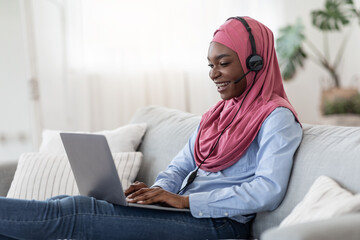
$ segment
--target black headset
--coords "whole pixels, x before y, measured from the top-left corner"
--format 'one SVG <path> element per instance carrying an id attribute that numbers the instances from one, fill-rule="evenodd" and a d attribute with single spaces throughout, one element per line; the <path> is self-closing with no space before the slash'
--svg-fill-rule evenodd
<path id="1" fill-rule="evenodd" d="M 262 69 L 263 65 L 263 58 L 259 55 L 256 52 L 256 46 L 253 34 L 252 35 L 252 31 L 250 27 L 244 18 L 240 17 L 231 17 L 226 20 L 235 19 L 241 22 L 244 26 L 249 34 L 249 38 L 251 45 L 252 50 L 252 54 L 246 58 L 246 65 L 250 72 L 251 71 L 257 72 Z"/>
<path id="2" fill-rule="evenodd" d="M 194 181 L 197 175 L 197 173 L 200 167 L 205 161 L 212 153 L 215 149 L 221 137 L 225 131 L 231 124 L 234 120 L 239 111 L 242 106 L 245 99 L 248 94 L 253 86 L 255 82 L 258 71 L 262 69 L 263 65 L 263 58 L 259 55 L 256 52 L 256 47 L 254 38 L 252 34 L 251 29 L 246 21 L 246 20 L 241 17 L 232 17 L 227 19 L 227 21 L 231 19 L 236 19 L 242 23 L 245 27 L 249 34 L 249 38 L 251 45 L 252 50 L 252 54 L 246 58 L 246 65 L 249 71 L 246 73 L 240 78 L 234 81 L 234 83 L 238 83 L 239 82 L 249 73 L 253 71 L 255 74 L 254 79 L 252 85 L 247 92 L 236 113 L 231 121 L 222 131 L 217 140 L 215 144 L 211 149 L 209 153 L 200 164 L 191 174 L 188 179 L 187 182 L 184 187 L 183 187 L 176 193 L 178 194 L 181 192 Z"/>

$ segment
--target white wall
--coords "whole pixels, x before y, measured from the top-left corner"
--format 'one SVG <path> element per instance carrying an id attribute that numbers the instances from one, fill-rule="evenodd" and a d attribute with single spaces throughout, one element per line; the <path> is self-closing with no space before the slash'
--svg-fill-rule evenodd
<path id="1" fill-rule="evenodd" d="M 18 158 L 19 152 L 32 151 L 32 145 L 30 133 L 30 122 L 29 93 L 26 78 L 26 61 L 24 45 L 24 39 L 21 18 L 20 0 L 0 0 L 0 112 L 0 159 Z"/>
<path id="2" fill-rule="evenodd" d="M 32 8 L 33 26 L 35 41 L 34 45 L 37 62 L 37 76 L 39 83 L 43 125 L 48 128 L 57 129 L 63 129 L 66 125 L 68 120 L 67 109 L 68 104 L 67 85 L 66 50 L 65 35 L 64 6 L 63 1 L 36 0 L 32 0 Z"/>

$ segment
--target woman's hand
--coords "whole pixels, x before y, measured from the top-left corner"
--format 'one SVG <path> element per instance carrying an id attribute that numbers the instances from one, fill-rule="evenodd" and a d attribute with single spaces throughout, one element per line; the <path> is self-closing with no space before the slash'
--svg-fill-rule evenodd
<path id="1" fill-rule="evenodd" d="M 140 189 L 136 191 L 131 194 L 127 195 L 127 201 L 131 203 L 146 204 L 144 205 L 150 204 L 154 204 L 158 203 L 167 205 L 172 207 L 179 208 L 189 208 L 189 197 L 187 196 L 183 196 L 171 193 L 159 187 L 149 188 L 145 187 Z"/>
<path id="2" fill-rule="evenodd" d="M 148 188 L 146 184 L 142 182 L 137 181 L 133 183 L 132 183 L 128 189 L 126 190 L 125 190 L 124 194 L 125 192 L 125 196 L 129 196 L 128 195 L 137 191 L 140 189 L 144 188 Z"/>

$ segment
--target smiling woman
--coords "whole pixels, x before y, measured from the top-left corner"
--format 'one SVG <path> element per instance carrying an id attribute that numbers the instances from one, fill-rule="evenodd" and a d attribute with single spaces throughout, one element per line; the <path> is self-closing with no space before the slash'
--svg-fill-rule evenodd
<path id="1" fill-rule="evenodd" d="M 252 221 L 258 212 L 276 209 L 283 199 L 287 186 L 295 152 L 302 138 L 302 130 L 295 111 L 288 100 L 283 87 L 274 47 L 274 39 L 271 30 L 261 23 L 249 17 L 229 18 L 214 34 L 208 53 L 211 78 L 215 83 L 222 99 L 203 115 L 199 124 L 185 145 L 173 159 L 166 169 L 159 173 L 153 186 L 148 186 L 141 182 L 134 182 L 125 192 L 128 202 L 139 204 L 159 204 L 187 211 L 152 210 L 112 204 L 108 202 L 84 196 L 59 196 L 43 201 L 34 201 L 0 198 L 0 235 L 13 238 L 30 238 L 135 239 L 249 239 Z"/>

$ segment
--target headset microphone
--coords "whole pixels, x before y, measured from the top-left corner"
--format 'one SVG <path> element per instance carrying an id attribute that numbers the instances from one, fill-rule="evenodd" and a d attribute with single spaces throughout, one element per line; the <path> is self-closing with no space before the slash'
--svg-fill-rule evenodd
<path id="1" fill-rule="evenodd" d="M 250 70 L 238 79 L 234 81 L 234 84 L 236 84 L 240 82 L 247 74 L 251 72 Z"/>

